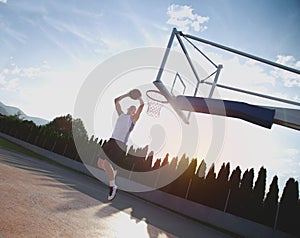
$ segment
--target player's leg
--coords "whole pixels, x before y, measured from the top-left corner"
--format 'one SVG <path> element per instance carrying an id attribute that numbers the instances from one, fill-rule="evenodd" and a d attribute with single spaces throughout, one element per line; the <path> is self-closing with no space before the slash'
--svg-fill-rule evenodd
<path id="1" fill-rule="evenodd" d="M 104 162 L 104 169 L 109 179 L 109 185 L 110 189 L 108 197 L 109 202 L 110 201 L 114 199 L 116 195 L 117 189 L 117 185 L 115 183 L 115 171 L 110 163 L 106 160 Z"/>
<path id="2" fill-rule="evenodd" d="M 106 161 L 100 158 L 98 158 L 97 166 L 101 169 L 104 170 L 104 161 Z"/>
<path id="3" fill-rule="evenodd" d="M 111 200 L 115 197 L 117 189 L 117 185 L 115 183 L 115 179 L 117 171 L 113 169 L 113 168 L 110 162 L 106 160 L 99 158 L 97 164 L 99 168 L 104 170 L 109 180 L 109 185 L 110 189 L 108 197 L 108 200 L 112 201 Z"/>
<path id="4" fill-rule="evenodd" d="M 106 160 L 104 160 L 103 164 L 103 168 L 107 175 L 110 182 L 115 180 L 115 175 L 114 170 L 111 164 L 111 163 Z"/>
<path id="5" fill-rule="evenodd" d="M 116 170 L 114 170 L 110 162 L 109 161 L 113 156 L 116 150 L 115 147 L 116 147 L 114 141 L 112 140 L 107 141 L 102 148 L 102 152 L 99 155 L 97 166 L 105 171 L 109 179 L 110 180 L 114 180 L 116 175 Z"/>

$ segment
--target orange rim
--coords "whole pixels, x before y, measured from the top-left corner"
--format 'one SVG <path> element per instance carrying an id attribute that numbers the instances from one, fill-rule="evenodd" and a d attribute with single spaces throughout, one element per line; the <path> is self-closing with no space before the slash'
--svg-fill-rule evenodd
<path id="1" fill-rule="evenodd" d="M 160 91 L 156 90 L 150 90 L 146 91 L 146 93 L 147 97 L 154 101 L 165 104 L 168 103 L 168 102 L 167 98 L 166 100 L 161 100 L 157 99 L 152 96 L 150 96 L 150 93 L 155 94 L 159 94 L 161 96 L 165 97 Z"/>

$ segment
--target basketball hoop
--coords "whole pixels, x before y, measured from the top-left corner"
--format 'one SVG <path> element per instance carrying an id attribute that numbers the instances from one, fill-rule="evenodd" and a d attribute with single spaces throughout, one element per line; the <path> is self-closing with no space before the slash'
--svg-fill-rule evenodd
<path id="1" fill-rule="evenodd" d="M 164 104 L 168 103 L 168 102 L 161 92 L 156 90 L 149 90 L 145 92 L 148 98 L 148 105 L 147 114 L 152 117 L 157 118 L 160 116 L 160 112 L 163 105 Z"/>

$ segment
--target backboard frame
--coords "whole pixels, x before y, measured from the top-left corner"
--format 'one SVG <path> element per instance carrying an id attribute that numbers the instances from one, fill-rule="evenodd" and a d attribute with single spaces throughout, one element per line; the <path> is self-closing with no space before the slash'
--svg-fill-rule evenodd
<path id="1" fill-rule="evenodd" d="M 185 124 L 189 124 L 189 121 L 191 113 L 190 111 L 186 116 L 183 112 L 176 104 L 176 96 L 172 93 L 175 81 L 178 75 L 185 88 L 185 85 L 177 71 L 171 90 L 169 91 L 161 79 L 164 70 L 175 38 L 175 36 L 186 58 L 196 80 L 196 83 L 192 97 L 193 96 L 197 96 L 199 90 L 199 86 L 202 82 L 197 72 L 196 68 L 193 63 L 183 42 L 181 38 L 183 34 L 181 31 L 177 31 L 174 27 L 169 39 L 162 61 L 158 72 L 155 80 L 153 83 L 160 91 L 168 101 L 175 111 Z M 205 57 L 207 59 L 217 68 L 216 73 L 211 90 L 208 97 L 212 97 L 215 87 L 217 83 L 220 72 L 222 68 L 222 65 L 217 66 L 217 65 L 213 63 L 210 59 L 201 52 Z"/>

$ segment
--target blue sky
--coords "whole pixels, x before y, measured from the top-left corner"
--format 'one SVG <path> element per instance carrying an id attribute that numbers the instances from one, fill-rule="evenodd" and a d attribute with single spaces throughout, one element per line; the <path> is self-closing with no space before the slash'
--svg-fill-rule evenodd
<path id="1" fill-rule="evenodd" d="M 75 100 L 81 85 L 89 73 L 101 62 L 121 52 L 141 47 L 165 47 L 173 27 L 196 36 L 299 69 L 300 65 L 300 54 L 299 47 L 300 31 L 298 25 L 300 21 L 300 3 L 296 0 L 282 1 L 278 0 L 258 1 L 212 1 L 208 0 L 196 1 L 98 1 L 94 0 L 80 1 L 63 1 L 43 0 L 39 1 L 19 0 L 0 0 L 0 101 L 8 105 L 17 106 L 29 115 L 36 116 L 51 120 L 58 116 L 72 114 Z M 254 167 L 257 171 L 263 164 L 270 172 L 270 177 L 276 173 L 284 182 L 290 176 L 300 179 L 300 135 L 298 131 L 275 126 L 271 130 L 261 129 L 243 122 L 232 120 L 226 120 L 226 138 L 219 161 L 232 161 L 232 168 L 239 164 L 244 169 Z M 245 60 L 207 46 L 201 48 L 217 62 L 224 65 L 220 81 L 222 83 L 300 102 L 300 77 L 257 64 L 253 65 Z M 224 98 L 241 99 L 235 95 L 224 93 Z M 244 137 L 241 141 L 241 130 Z M 253 102 L 258 99 L 248 99 Z"/>

